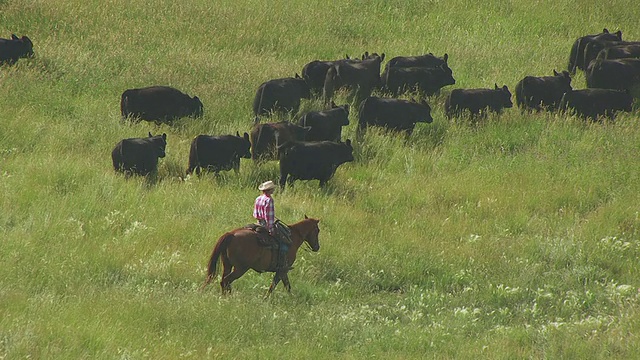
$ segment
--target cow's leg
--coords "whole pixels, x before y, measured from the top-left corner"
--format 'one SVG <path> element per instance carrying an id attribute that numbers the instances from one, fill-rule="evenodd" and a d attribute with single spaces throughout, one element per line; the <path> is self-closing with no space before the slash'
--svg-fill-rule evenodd
<path id="1" fill-rule="evenodd" d="M 286 185 L 288 174 L 285 172 L 281 172 L 280 177 L 279 184 L 282 190 L 283 189 Z"/>

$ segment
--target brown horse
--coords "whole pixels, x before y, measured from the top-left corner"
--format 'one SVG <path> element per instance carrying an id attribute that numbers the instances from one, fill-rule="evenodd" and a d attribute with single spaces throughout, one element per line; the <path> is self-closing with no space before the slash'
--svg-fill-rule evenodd
<path id="1" fill-rule="evenodd" d="M 251 269 L 260 273 L 265 272 L 276 272 L 266 297 L 268 297 L 281 279 L 289 293 L 291 289 L 287 273 L 289 269 L 276 271 L 272 267 L 272 249 L 259 244 L 257 233 L 247 228 L 239 228 L 223 234 L 217 242 L 213 250 L 208 266 L 208 273 L 203 288 L 211 282 L 216 275 L 216 266 L 220 258 L 222 259 L 223 271 L 220 284 L 223 293 L 231 291 L 231 283 Z M 287 255 L 287 264 L 292 265 L 295 261 L 298 250 L 305 240 L 313 251 L 317 252 L 320 247 L 318 240 L 319 229 L 318 225 L 319 219 L 308 218 L 305 214 L 305 219 L 290 226 L 292 243 L 289 247 Z"/>

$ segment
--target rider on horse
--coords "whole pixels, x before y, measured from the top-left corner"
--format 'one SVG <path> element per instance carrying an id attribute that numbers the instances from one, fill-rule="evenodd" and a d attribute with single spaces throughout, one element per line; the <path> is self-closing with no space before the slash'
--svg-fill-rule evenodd
<path id="1" fill-rule="evenodd" d="M 274 201 L 272 195 L 275 190 L 276 186 L 272 181 L 268 181 L 261 184 L 258 188 L 263 193 L 257 197 L 254 204 L 253 217 L 257 219 L 258 224 L 266 229 L 271 236 L 276 239 L 279 244 L 278 259 L 276 266 L 278 270 L 288 270 L 288 265 L 286 262 L 286 256 L 290 243 L 290 239 L 282 234 L 280 234 L 276 226 Z"/>

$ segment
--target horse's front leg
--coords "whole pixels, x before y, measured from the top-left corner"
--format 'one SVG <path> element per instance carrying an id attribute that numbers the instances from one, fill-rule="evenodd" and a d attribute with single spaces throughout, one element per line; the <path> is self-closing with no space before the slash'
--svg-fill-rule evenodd
<path id="1" fill-rule="evenodd" d="M 286 289 L 287 289 L 288 293 L 291 293 L 291 287 L 288 276 L 288 271 L 284 271 L 280 276 Z"/>
<path id="2" fill-rule="evenodd" d="M 278 283 L 279 283 L 281 279 L 279 274 L 280 273 L 276 272 L 272 281 L 269 289 L 265 297 L 265 299 L 269 298 L 271 294 L 276 287 Z"/>

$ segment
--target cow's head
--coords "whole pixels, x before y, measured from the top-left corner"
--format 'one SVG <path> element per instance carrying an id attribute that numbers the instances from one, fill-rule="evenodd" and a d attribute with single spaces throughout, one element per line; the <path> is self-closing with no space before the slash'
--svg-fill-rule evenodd
<path id="1" fill-rule="evenodd" d="M 341 155 L 340 159 L 335 159 L 337 160 L 339 164 L 346 162 L 350 162 L 354 161 L 353 152 L 353 147 L 350 139 L 347 139 L 345 143 L 343 143 L 339 142 L 340 145 L 343 145 L 343 149 L 340 153 Z"/>
<path id="2" fill-rule="evenodd" d="M 514 105 L 513 104 L 511 100 L 511 95 L 512 95 L 507 86 L 508 85 L 504 85 L 501 89 L 497 84 L 493 84 L 495 85 L 495 90 L 499 90 L 500 94 L 500 100 L 501 104 L 500 105 L 505 108 L 510 108 Z"/>
<path id="3" fill-rule="evenodd" d="M 445 62 L 439 66 L 439 68 L 442 72 L 443 76 L 442 78 L 443 82 L 443 85 L 451 85 L 455 84 L 455 80 L 452 74 L 452 69 L 448 66 L 446 62 Z"/>
<path id="4" fill-rule="evenodd" d="M 421 122 L 430 123 L 434 122 L 431 113 L 431 108 L 429 104 L 423 99 L 420 103 L 416 103 L 416 105 L 415 109 L 417 113 L 415 118 L 416 122 Z"/>
<path id="5" fill-rule="evenodd" d="M 192 97 L 191 112 L 195 117 L 201 117 L 203 114 L 203 105 L 200 99 L 196 96 Z"/>
<path id="6" fill-rule="evenodd" d="M 307 99 L 311 98 L 311 89 L 306 79 L 302 77 L 297 73 L 295 73 L 295 77 L 291 78 L 293 84 L 295 84 L 297 90 L 301 98 L 305 98 Z"/>
<path id="7" fill-rule="evenodd" d="M 32 41 L 26 36 L 18 37 L 14 34 L 12 34 L 11 37 L 12 40 L 17 43 L 20 44 L 22 55 L 19 56 L 22 57 L 29 57 L 29 58 L 34 56 L 33 45 Z"/>
<path id="8" fill-rule="evenodd" d="M 237 149 L 236 148 L 238 155 L 242 158 L 251 158 L 251 144 L 249 135 L 246 131 L 243 136 L 242 138 L 239 133 L 237 131 L 236 136 L 240 141 L 238 142 Z"/>
<path id="9" fill-rule="evenodd" d="M 33 46 L 33 42 L 26 36 L 22 36 L 20 40 L 23 44 L 24 54 L 25 57 L 29 57 L 30 58 L 34 56 Z"/>
<path id="10" fill-rule="evenodd" d="M 560 90 L 564 92 L 571 90 L 571 80 L 570 74 L 568 71 L 564 70 L 560 73 L 558 73 L 554 68 L 553 72 L 555 77 L 559 79 L 560 83 L 561 83 Z"/>
<path id="11" fill-rule="evenodd" d="M 154 136 L 150 131 L 149 133 L 149 138 L 154 147 L 156 154 L 159 158 L 164 158 L 166 155 L 166 151 L 165 153 L 167 143 L 166 140 L 167 136 L 166 133 L 161 134 L 163 135 L 158 135 Z"/>

